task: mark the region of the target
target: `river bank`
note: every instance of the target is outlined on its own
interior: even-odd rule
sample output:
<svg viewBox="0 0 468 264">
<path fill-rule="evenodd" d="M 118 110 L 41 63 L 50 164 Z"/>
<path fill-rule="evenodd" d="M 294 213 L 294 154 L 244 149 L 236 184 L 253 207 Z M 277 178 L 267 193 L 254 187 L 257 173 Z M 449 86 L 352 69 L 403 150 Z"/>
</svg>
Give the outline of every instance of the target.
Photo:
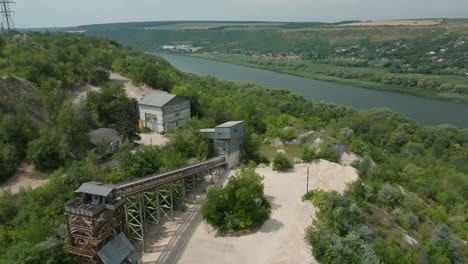
<svg viewBox="0 0 468 264">
<path fill-rule="evenodd" d="M 286 90 L 297 95 L 319 102 L 323 102 L 349 106 L 357 110 L 366 110 L 376 108 L 389 108 L 400 112 L 415 120 L 421 125 L 430 125 L 451 124 L 461 128 L 468 128 L 468 104 L 434 99 L 402 93 L 381 90 L 369 89 L 347 85 L 310 79 L 261 69 L 188 56 L 183 56 L 166 53 L 157 53 L 181 71 L 202 76 L 211 76 L 221 80 L 247 83 L 279 90 Z"/>
<path fill-rule="evenodd" d="M 318 72 L 314 72 L 312 68 L 307 69 L 311 71 L 302 71 L 297 69 L 293 69 L 276 65 L 263 65 L 249 62 L 246 56 L 241 56 L 222 54 L 202 53 L 204 54 L 176 54 L 179 55 L 186 56 L 210 60 L 249 67 L 281 73 L 305 78 L 309 79 L 329 82 L 334 83 L 375 90 L 396 92 L 419 96 L 432 99 L 448 101 L 460 103 L 468 103 L 468 96 L 464 96 L 460 94 L 439 92 L 415 87 L 409 87 L 383 84 L 359 79 L 347 79 L 323 74 Z M 322 65 L 325 67 L 330 67 L 327 65 Z"/>
</svg>

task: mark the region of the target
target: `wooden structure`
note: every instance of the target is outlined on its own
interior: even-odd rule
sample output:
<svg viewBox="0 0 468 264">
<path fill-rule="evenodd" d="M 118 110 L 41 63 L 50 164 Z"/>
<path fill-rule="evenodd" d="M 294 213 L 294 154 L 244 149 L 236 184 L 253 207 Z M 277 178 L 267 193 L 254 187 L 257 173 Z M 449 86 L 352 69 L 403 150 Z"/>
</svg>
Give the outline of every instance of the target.
<svg viewBox="0 0 468 264">
<path fill-rule="evenodd" d="M 206 174 L 210 174 L 212 178 L 220 174 L 227 164 L 224 157 L 218 157 L 168 172 L 150 176 L 119 185 L 109 185 L 96 182 L 89 182 L 82 185 L 76 192 L 77 196 L 75 200 L 65 207 L 69 244 L 69 252 L 80 257 L 81 263 L 102 263 L 97 253 L 118 234 L 124 231 L 133 243 L 144 246 L 146 226 L 150 224 L 158 224 L 163 218 L 173 220 L 173 214 L 178 201 L 183 200 L 188 195 L 193 193 L 197 184 Z"/>
<path fill-rule="evenodd" d="M 80 257 L 81 263 L 100 263 L 98 258 L 97 253 L 107 242 L 124 229 L 124 224 L 123 219 L 124 213 L 123 206 L 124 200 L 114 199 L 113 185 L 104 185 L 97 182 L 90 182 L 82 185 L 76 192 L 77 196 L 75 200 L 65 207 L 65 212 L 67 224 L 69 252 Z"/>
</svg>

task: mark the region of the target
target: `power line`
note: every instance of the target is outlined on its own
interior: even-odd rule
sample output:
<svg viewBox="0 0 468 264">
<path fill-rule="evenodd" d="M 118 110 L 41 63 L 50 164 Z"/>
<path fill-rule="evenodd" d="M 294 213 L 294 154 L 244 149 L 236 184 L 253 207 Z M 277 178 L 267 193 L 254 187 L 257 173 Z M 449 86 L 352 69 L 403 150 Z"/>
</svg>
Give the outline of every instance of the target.
<svg viewBox="0 0 468 264">
<path fill-rule="evenodd" d="M 15 2 L 8 0 L 0 0 L 0 12 L 2 15 L 2 31 L 5 32 L 5 29 L 8 34 L 10 34 L 15 29 L 14 22 L 12 16 L 13 13 L 14 15 L 14 11 L 11 10 L 10 5 L 11 4 L 15 4 Z M 5 28 L 6 25 L 6 30 Z"/>
</svg>

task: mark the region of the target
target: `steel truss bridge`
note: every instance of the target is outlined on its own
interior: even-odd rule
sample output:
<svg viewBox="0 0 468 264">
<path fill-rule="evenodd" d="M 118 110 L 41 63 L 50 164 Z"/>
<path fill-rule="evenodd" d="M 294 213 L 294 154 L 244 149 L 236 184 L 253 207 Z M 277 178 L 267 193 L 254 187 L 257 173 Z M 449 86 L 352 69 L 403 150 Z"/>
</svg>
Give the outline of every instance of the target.
<svg viewBox="0 0 468 264">
<path fill-rule="evenodd" d="M 140 179 L 127 183 L 119 185 L 116 189 L 117 196 L 126 200 L 124 205 L 125 211 L 126 233 L 135 243 L 144 245 L 144 236 L 146 229 L 146 223 L 151 224 L 159 224 L 163 219 L 174 220 L 174 210 L 183 203 L 182 202 L 188 195 L 192 195 L 195 200 L 195 190 L 198 183 L 204 181 L 204 175 L 209 174 L 213 182 L 219 177 L 226 166 L 224 157 L 219 157 L 199 163 L 168 172 Z"/>
<path fill-rule="evenodd" d="M 160 223 L 164 220 L 174 220 L 174 211 L 180 208 L 187 197 L 191 196 L 195 200 L 195 190 L 197 185 L 205 180 L 205 176 L 210 175 L 212 182 L 216 182 L 218 178 L 227 166 L 225 157 L 218 157 L 171 171 L 142 178 L 129 182 L 113 186 L 113 200 L 97 206 L 84 202 L 78 198 L 65 207 L 70 253 L 80 256 L 81 263 L 101 263 L 97 253 L 112 237 L 120 232 L 124 231 L 133 243 L 145 247 L 145 235 L 148 225 Z"/>
</svg>

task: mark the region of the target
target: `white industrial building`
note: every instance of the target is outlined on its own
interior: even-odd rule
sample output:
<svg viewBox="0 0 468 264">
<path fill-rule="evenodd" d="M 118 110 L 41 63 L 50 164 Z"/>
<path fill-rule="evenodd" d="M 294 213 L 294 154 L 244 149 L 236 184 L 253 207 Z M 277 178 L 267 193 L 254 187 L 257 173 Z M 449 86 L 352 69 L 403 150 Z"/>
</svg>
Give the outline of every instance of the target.
<svg viewBox="0 0 468 264">
<path fill-rule="evenodd" d="M 138 104 L 139 108 L 140 121 L 140 125 L 154 131 L 159 133 L 183 126 L 185 123 L 185 119 L 189 118 L 191 114 L 190 109 L 190 103 L 188 99 L 168 93 L 158 92 L 153 92 L 144 96 Z"/>
</svg>

